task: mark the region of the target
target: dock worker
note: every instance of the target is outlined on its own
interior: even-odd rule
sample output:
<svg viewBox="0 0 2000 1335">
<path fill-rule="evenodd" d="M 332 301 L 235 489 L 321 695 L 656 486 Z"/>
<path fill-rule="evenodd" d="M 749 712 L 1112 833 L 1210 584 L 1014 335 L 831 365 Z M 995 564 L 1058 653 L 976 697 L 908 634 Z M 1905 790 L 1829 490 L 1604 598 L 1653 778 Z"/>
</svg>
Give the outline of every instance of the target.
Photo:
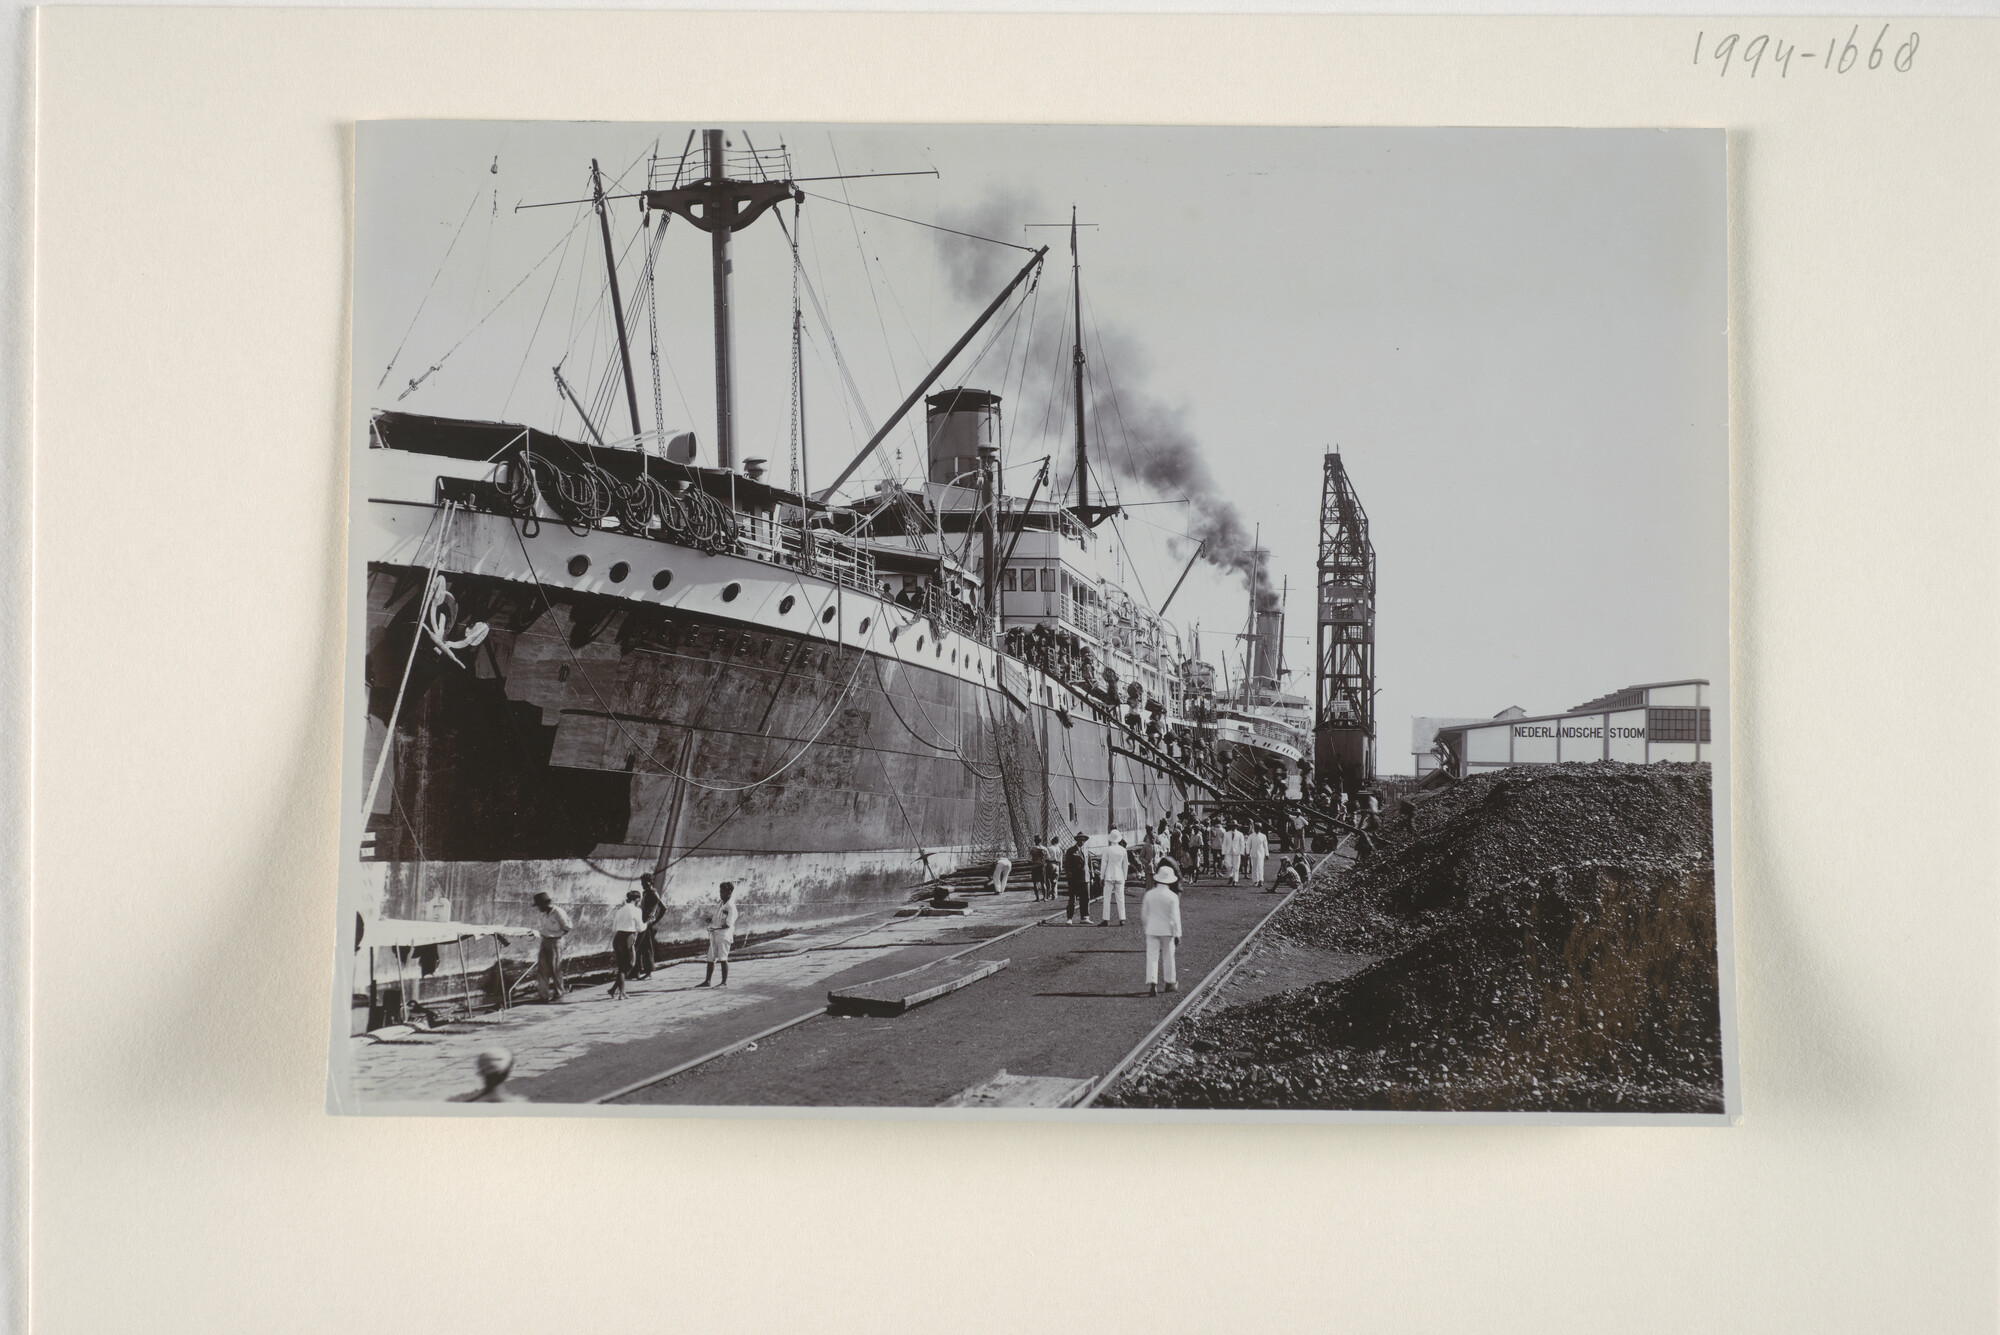
<svg viewBox="0 0 2000 1335">
<path fill-rule="evenodd" d="M 1003 852 L 996 857 L 991 879 L 991 888 L 996 895 L 1005 893 L 1012 870 L 1012 860 Z"/>
<path fill-rule="evenodd" d="M 1164 861 L 1155 869 L 1154 884 L 1141 901 L 1142 926 L 1145 936 L 1145 969 L 1149 996 L 1158 996 L 1158 983 L 1164 981 L 1168 991 L 1177 991 L 1175 954 L 1182 928 L 1178 890 L 1179 872 L 1171 861 Z"/>
<path fill-rule="evenodd" d="M 1161 854 L 1160 839 L 1152 825 L 1147 825 L 1141 842 L 1130 850 L 1131 864 L 1129 879 L 1143 887 L 1150 886 L 1153 872 Z"/>
<path fill-rule="evenodd" d="M 1066 924 L 1088 923 L 1090 907 L 1090 870 L 1085 848 L 1088 837 L 1083 831 L 1077 831 L 1063 857 L 1063 868 L 1066 892 Z"/>
<path fill-rule="evenodd" d="M 737 920 L 737 906 L 733 901 L 734 882 L 722 882 L 719 889 L 719 900 L 706 909 L 705 922 L 709 938 L 709 948 L 706 958 L 707 968 L 702 988 L 713 985 L 717 965 L 721 970 L 721 987 L 728 984 L 730 949 Z"/>
<path fill-rule="evenodd" d="M 637 940 L 644 926 L 640 907 L 641 891 L 637 888 L 628 891 L 624 902 L 614 911 L 612 919 L 614 980 L 608 991 L 611 997 L 624 1000 L 627 995 L 626 980 L 637 973 Z"/>
<path fill-rule="evenodd" d="M 1223 870 L 1230 885 L 1235 886 L 1240 883 L 1243 854 L 1245 849 L 1241 833 L 1232 823 L 1224 826 L 1222 849 Z"/>
<path fill-rule="evenodd" d="M 1104 884 L 1099 926 L 1109 925 L 1115 908 L 1118 926 L 1125 926 L 1126 914 L 1125 893 L 1130 864 L 1127 846 L 1119 831 L 1113 827 L 1108 836 L 1106 846 L 1101 858 L 1102 875 Z"/>
<path fill-rule="evenodd" d="M 1049 849 L 1046 835 L 1041 835 L 1030 843 L 1030 874 L 1034 901 L 1043 900 L 1049 864 Z"/>
<path fill-rule="evenodd" d="M 572 929 L 572 921 L 563 909 L 555 904 L 548 892 L 536 892 L 532 900 L 539 913 L 537 931 L 540 939 L 536 971 L 539 999 L 543 1004 L 560 1003 L 564 998 L 565 987 L 561 972 L 561 941 Z"/>
<path fill-rule="evenodd" d="M 1251 879 L 1259 885 L 1263 885 L 1266 869 L 1266 860 L 1270 850 L 1268 837 L 1262 828 L 1253 828 L 1247 839 Z"/>
<path fill-rule="evenodd" d="M 644 873 L 640 879 L 642 890 L 640 908 L 642 927 L 637 943 L 637 979 L 651 978 L 655 961 L 657 924 L 664 915 L 664 902 L 657 893 L 653 873 Z"/>
<path fill-rule="evenodd" d="M 1207 870 L 1210 874 L 1218 876 L 1222 875 L 1227 843 L 1227 837 L 1219 816 L 1211 819 L 1207 832 L 1206 849 Z"/>
</svg>

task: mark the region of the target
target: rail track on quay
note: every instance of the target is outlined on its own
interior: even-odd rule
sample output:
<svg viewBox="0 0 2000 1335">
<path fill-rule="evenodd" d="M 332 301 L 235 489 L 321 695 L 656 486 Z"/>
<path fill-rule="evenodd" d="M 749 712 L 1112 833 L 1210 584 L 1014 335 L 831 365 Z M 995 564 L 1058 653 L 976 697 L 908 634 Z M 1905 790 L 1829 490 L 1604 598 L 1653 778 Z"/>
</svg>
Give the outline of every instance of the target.
<svg viewBox="0 0 2000 1335">
<path fill-rule="evenodd" d="M 846 991 L 864 990 L 955 962 L 998 964 L 964 990 L 892 1016 L 844 1015 L 829 1000 L 583 1100 L 600 1106 L 939 1107 L 1091 1108 L 1177 1026 L 1208 1004 L 1244 964 L 1278 912 L 1292 902 L 1297 890 L 1274 898 L 1265 885 L 1196 882 L 1184 897 L 1183 965 L 1201 976 L 1187 991 L 1148 998 L 1141 977 L 1142 944 L 1136 924 L 1111 928 L 1065 926 L 1059 909 L 937 958 L 847 985 Z M 966 1096 L 996 1082 L 1040 1084 L 1038 1100 L 995 1104 Z M 1171 1000 L 1165 1013 L 1143 1009 Z M 1315 873 L 1332 870 L 1323 856 Z"/>
</svg>

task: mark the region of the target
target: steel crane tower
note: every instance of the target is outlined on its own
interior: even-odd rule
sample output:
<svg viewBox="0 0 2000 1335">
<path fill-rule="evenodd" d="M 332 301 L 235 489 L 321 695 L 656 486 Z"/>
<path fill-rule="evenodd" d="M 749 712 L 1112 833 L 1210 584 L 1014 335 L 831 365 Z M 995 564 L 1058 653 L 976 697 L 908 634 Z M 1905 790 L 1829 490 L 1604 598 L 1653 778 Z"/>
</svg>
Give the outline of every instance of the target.
<svg viewBox="0 0 2000 1335">
<path fill-rule="evenodd" d="M 1375 554 L 1368 532 L 1368 521 L 1336 448 L 1325 456 L 1318 570 L 1315 740 L 1315 763 L 1318 776 L 1350 791 L 1373 780 L 1376 768 L 1374 695 L 1374 617 L 1376 586 Z"/>
</svg>

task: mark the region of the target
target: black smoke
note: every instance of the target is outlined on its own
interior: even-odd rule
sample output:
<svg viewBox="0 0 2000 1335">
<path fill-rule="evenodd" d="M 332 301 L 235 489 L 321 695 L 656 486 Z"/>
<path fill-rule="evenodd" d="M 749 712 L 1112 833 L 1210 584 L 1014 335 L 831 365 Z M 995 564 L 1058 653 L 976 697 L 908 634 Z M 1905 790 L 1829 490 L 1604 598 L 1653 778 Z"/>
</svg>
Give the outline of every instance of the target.
<svg viewBox="0 0 2000 1335">
<path fill-rule="evenodd" d="M 971 237 L 978 237 L 1033 247 L 1043 243 L 1024 231 L 1024 224 L 1043 220 L 1038 213 L 1038 202 L 1031 193 L 995 187 L 969 209 L 945 208 L 938 213 L 937 224 L 972 236 L 933 232 L 954 297 L 983 309 L 1028 258 L 1025 253 Z"/>
<path fill-rule="evenodd" d="M 1086 397 L 1093 502 L 1102 472 L 1139 485 L 1160 499 L 1188 498 L 1186 531 L 1208 565 L 1241 578 L 1265 611 L 1276 607 L 1279 601 L 1254 550 L 1254 533 L 1218 482 L 1205 447 L 1192 430 L 1188 410 L 1149 387 L 1150 361 L 1139 338 L 1114 320 L 1092 319 L 1086 267 L 1085 353 L 1087 362 Z M 1059 220 L 1068 210 L 1051 210 L 1031 193 L 995 188 L 968 210 L 940 212 L 939 224 L 1000 241 L 1048 243 L 1051 249 L 1042 276 L 1036 326 L 1031 337 L 1020 339 L 1009 329 L 995 341 L 1000 358 L 991 353 L 967 381 L 993 377 L 1008 348 L 1025 343 L 1026 373 L 1012 388 L 1016 429 L 1031 423 L 1048 428 L 1056 448 L 1055 480 L 1074 489 L 1071 416 L 1055 422 L 1051 401 L 1065 399 L 1074 327 L 1066 313 L 1069 289 L 1067 238 L 1060 229 L 1023 234 L 1022 223 Z M 952 294 L 965 303 L 984 307 L 1022 262 L 1021 252 L 964 237 L 934 233 Z"/>
</svg>

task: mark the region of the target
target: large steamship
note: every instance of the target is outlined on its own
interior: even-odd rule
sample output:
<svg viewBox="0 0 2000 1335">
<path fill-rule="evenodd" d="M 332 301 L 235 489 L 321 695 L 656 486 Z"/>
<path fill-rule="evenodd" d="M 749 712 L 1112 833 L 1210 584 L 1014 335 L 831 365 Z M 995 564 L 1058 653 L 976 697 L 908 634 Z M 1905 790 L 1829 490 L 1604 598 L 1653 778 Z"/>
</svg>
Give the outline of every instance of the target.
<svg viewBox="0 0 2000 1335">
<path fill-rule="evenodd" d="M 520 922 L 537 891 L 573 909 L 588 943 L 642 873 L 655 872 L 669 907 L 662 934 L 692 933 L 694 907 L 733 880 L 752 931 L 831 918 L 902 898 L 955 869 L 1026 849 L 1030 840 L 1156 824 L 1210 791 L 1194 716 L 1204 679 L 1167 622 L 1125 592 L 1104 523 L 1117 507 L 1093 492 L 1084 413 L 1081 293 L 1075 297 L 1075 463 L 1057 496 L 1047 464 L 1025 496 L 1008 494 L 998 462 L 1005 403 L 974 383 L 938 388 L 959 354 L 1009 300 L 1041 277 L 1042 248 L 826 489 L 783 484 L 737 454 L 730 237 L 803 193 L 782 164 L 708 130 L 693 152 L 654 162 L 640 203 L 661 231 L 676 218 L 709 234 L 713 263 L 717 424 L 711 463 L 691 433 L 643 429 L 609 221 L 612 198 L 593 169 L 593 207 L 601 228 L 630 434 L 617 431 L 556 376 L 586 429 L 560 436 L 524 425 L 376 411 L 367 423 L 355 536 L 367 568 L 363 862 L 371 911 L 385 917 Z M 921 485 L 884 481 L 857 501 L 830 499 L 906 414 L 923 406 L 929 459 Z"/>
</svg>

